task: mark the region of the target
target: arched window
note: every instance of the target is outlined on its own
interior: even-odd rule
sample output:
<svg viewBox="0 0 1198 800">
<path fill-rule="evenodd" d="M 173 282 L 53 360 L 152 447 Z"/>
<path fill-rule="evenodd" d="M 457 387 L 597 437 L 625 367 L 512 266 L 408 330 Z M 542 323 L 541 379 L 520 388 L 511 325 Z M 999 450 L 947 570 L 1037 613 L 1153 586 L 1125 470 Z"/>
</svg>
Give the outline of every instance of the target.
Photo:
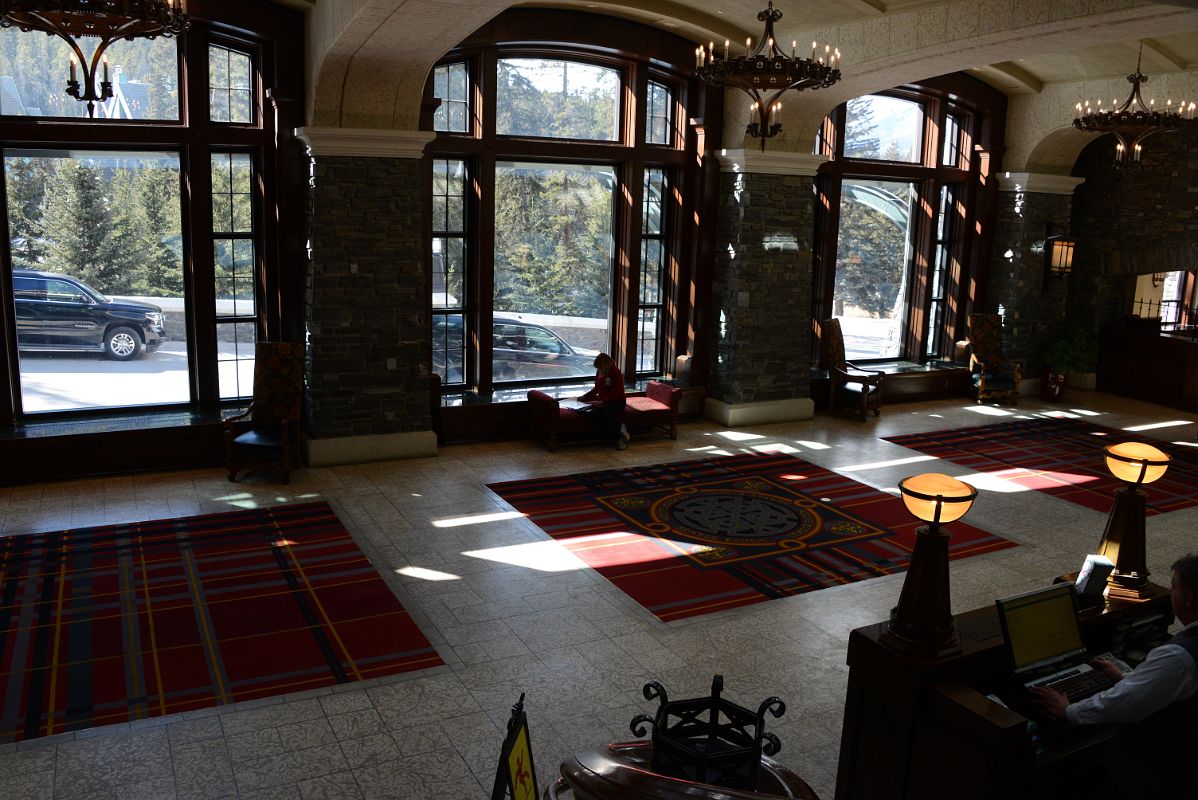
<svg viewBox="0 0 1198 800">
<path fill-rule="evenodd" d="M 820 171 L 819 188 L 823 197 L 815 288 L 814 318 L 840 317 L 849 359 L 861 361 L 901 360 L 923 363 L 952 358 L 954 341 L 962 337 L 976 278 L 983 266 L 981 214 L 984 180 L 989 173 L 990 132 L 1006 107 L 997 93 L 971 79 L 950 76 L 915 86 L 854 99 L 829 114 L 816 149 L 833 158 Z"/>
<path fill-rule="evenodd" d="M 439 133 L 432 150 L 431 300 L 432 368 L 452 392 L 590 381 L 596 353 L 611 352 L 629 380 L 662 374 L 685 343 L 685 304 L 678 302 L 680 284 L 690 279 L 694 245 L 682 214 L 694 176 L 695 132 L 683 126 L 689 103 L 700 93 L 688 76 L 694 46 L 667 34 L 610 18 L 567 13 L 514 11 L 446 56 L 428 81 L 429 126 Z M 662 47 L 637 55 L 626 48 L 646 33 Z M 584 40 L 563 46 L 566 31 L 590 31 Z"/>
</svg>

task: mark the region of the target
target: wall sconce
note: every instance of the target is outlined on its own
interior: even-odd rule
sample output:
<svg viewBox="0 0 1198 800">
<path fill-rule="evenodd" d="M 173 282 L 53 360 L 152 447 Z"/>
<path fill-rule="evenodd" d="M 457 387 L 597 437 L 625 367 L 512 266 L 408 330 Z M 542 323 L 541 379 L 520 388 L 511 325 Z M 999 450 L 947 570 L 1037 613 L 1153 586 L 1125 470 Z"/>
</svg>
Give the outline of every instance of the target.
<svg viewBox="0 0 1198 800">
<path fill-rule="evenodd" d="M 1105 447 L 1105 463 L 1112 475 L 1127 484 L 1114 492 L 1114 500 L 1099 547 L 1098 553 L 1110 559 L 1116 567 L 1108 579 L 1108 596 L 1125 599 L 1135 599 L 1142 597 L 1149 573 L 1146 564 L 1146 548 L 1145 525 L 1146 497 L 1140 486 L 1157 480 L 1166 473 L 1171 457 L 1152 445 L 1134 442 L 1126 442 Z"/>
<path fill-rule="evenodd" d="M 915 543 L 899 600 L 879 641 L 900 652 L 923 657 L 938 658 L 960 652 L 961 648 L 951 610 L 949 584 L 948 534 L 941 531 L 941 524 L 961 519 L 968 511 L 977 495 L 975 488 L 953 477 L 937 473 L 927 473 L 903 479 L 898 485 L 904 504 L 910 513 L 928 524 L 917 529 Z"/>
<path fill-rule="evenodd" d="M 1046 222 L 1046 229 L 1044 245 L 1045 266 L 1044 281 L 1044 289 L 1047 289 L 1050 279 L 1068 276 L 1072 271 L 1073 256 L 1076 243 L 1076 239 L 1066 234 L 1052 234 L 1052 222 Z"/>
</svg>

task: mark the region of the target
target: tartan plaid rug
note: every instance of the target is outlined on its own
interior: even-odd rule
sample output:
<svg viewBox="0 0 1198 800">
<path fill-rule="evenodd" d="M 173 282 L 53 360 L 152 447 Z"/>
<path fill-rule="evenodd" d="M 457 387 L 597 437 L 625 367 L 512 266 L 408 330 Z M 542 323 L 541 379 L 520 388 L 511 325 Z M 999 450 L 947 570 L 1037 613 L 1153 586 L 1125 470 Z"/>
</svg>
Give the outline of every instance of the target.
<svg viewBox="0 0 1198 800">
<path fill-rule="evenodd" d="M 492 484 L 488 487 L 663 622 L 802 593 L 905 570 L 914 541 L 916 521 L 897 498 L 786 454 L 751 454 Z M 959 558 L 1016 546 L 1011 542 L 962 523 L 953 523 L 950 557 Z"/>
<path fill-rule="evenodd" d="M 1114 491 L 1124 484 L 1109 473 L 1105 465 L 1103 449 L 1110 444 L 1128 441 L 1149 443 L 1171 456 L 1172 460 L 1164 477 L 1145 487 L 1149 515 L 1186 508 L 1198 504 L 1198 454 L 1195 449 L 1171 444 L 1129 432 L 1100 426 L 1083 420 L 1049 418 L 1016 421 L 971 428 L 938 430 L 926 433 L 882 437 L 888 441 L 953 462 L 958 465 L 1103 512 L 1110 511 Z"/>
<path fill-rule="evenodd" d="M 198 516 L 0 538 L 0 742 L 10 742 L 106 724 L 163 715 L 433 666 L 443 662 L 325 502 L 317 502 Z"/>
</svg>

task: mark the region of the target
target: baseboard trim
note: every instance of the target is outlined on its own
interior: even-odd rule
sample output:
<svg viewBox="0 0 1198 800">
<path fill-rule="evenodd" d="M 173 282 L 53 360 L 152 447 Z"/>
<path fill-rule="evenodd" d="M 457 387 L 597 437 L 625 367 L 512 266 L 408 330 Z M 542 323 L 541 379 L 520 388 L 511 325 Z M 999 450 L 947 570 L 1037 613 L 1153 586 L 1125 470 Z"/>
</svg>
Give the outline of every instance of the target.
<svg viewBox="0 0 1198 800">
<path fill-rule="evenodd" d="M 309 439 L 307 443 L 307 464 L 312 467 L 321 467 L 386 460 L 426 457 L 437 455 L 437 435 L 431 431 L 418 431 L 414 432 L 315 439 Z"/>
<path fill-rule="evenodd" d="M 810 398 L 798 398 L 751 403 L 731 404 L 707 397 L 704 404 L 704 416 L 708 419 L 730 427 L 785 422 L 801 421 L 814 419 L 814 401 Z"/>
</svg>

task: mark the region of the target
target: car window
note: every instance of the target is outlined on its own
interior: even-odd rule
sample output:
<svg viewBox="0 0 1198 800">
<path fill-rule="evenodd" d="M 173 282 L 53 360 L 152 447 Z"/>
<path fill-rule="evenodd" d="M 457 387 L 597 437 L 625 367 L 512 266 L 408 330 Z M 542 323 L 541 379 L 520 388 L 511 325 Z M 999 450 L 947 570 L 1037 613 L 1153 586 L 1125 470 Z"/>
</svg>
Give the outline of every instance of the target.
<svg viewBox="0 0 1198 800">
<path fill-rule="evenodd" d="M 18 277 L 13 277 L 13 283 L 14 295 L 17 299 L 34 300 L 46 300 L 44 281 L 39 279 Z"/>
<path fill-rule="evenodd" d="M 553 334 L 547 330 L 536 328 L 524 328 L 526 339 L 526 349 L 541 352 L 560 354 L 567 352 L 562 342 Z"/>
<path fill-rule="evenodd" d="M 523 329 L 519 326 L 507 324 L 495 324 L 493 334 L 493 348 L 500 349 L 519 350 L 524 349 L 523 342 Z"/>
<path fill-rule="evenodd" d="M 48 300 L 62 302 L 85 302 L 89 299 L 81 289 L 73 284 L 60 280 L 46 280 L 46 295 Z"/>
</svg>

